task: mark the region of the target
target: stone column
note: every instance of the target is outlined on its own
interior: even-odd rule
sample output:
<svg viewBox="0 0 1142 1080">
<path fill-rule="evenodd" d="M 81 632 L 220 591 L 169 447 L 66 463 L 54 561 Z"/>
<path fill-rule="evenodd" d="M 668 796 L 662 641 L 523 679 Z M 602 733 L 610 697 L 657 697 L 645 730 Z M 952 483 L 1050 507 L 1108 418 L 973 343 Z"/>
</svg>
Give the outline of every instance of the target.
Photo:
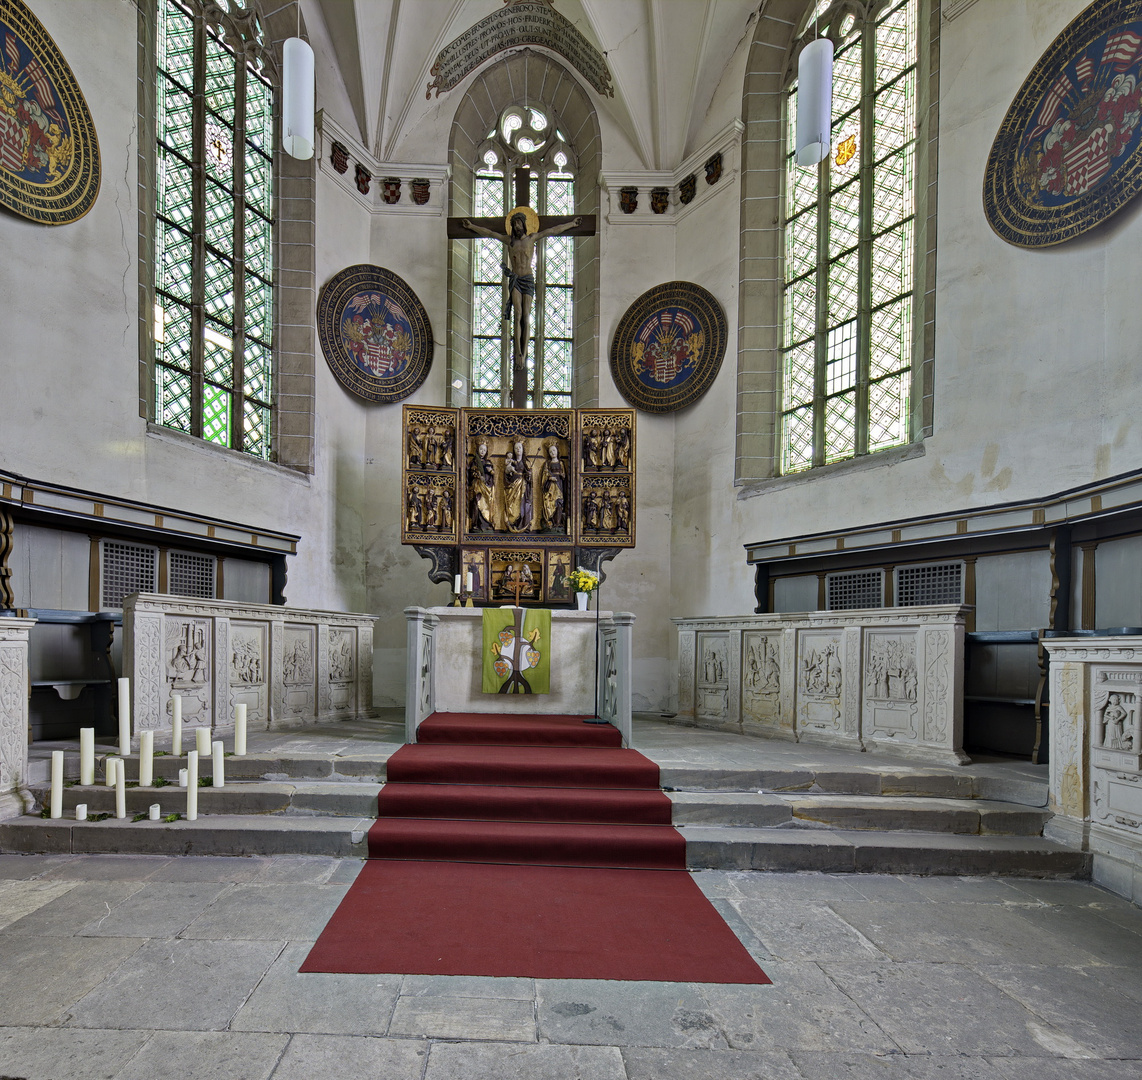
<svg viewBox="0 0 1142 1080">
<path fill-rule="evenodd" d="M 0 617 L 0 819 L 22 815 L 34 801 L 26 785 L 28 762 L 28 706 L 30 689 L 28 659 L 29 632 L 37 620 L 6 617 Z"/>
</svg>

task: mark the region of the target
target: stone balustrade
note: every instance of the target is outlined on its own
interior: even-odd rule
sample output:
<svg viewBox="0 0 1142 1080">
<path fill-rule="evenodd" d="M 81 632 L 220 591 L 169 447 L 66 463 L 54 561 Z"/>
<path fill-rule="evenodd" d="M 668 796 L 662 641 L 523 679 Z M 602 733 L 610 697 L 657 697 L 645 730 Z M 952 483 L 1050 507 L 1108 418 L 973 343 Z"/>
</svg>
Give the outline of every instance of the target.
<svg viewBox="0 0 1142 1080">
<path fill-rule="evenodd" d="M 969 760 L 962 750 L 963 712 L 964 616 L 968 609 L 958 605 L 675 619 L 678 637 L 677 717 L 699 725 L 768 737 L 810 742 L 861 750 L 883 750 L 931 762 L 961 765 Z"/>
<path fill-rule="evenodd" d="M 28 710 L 30 689 L 28 655 L 30 630 L 37 620 L 11 617 L 0 617 L 0 819 L 21 815 L 33 800 L 27 788 L 28 746 Z"/>
<path fill-rule="evenodd" d="M 191 598 L 164 594 L 133 594 L 124 601 L 124 672 L 131 680 L 134 731 L 171 729 L 171 696 L 181 695 L 184 725 L 232 729 L 235 704 L 246 704 L 250 729 L 354 718 L 367 714 L 372 706 L 373 616 Z"/>
<path fill-rule="evenodd" d="M 1043 643 L 1050 659 L 1049 809 L 1055 814 L 1043 834 L 1093 854 L 1093 880 L 1114 892 L 1142 904 L 1142 636 L 1098 636 L 1046 638 Z"/>
<path fill-rule="evenodd" d="M 633 614 L 556 609 L 552 611 L 550 693 L 542 695 L 490 694 L 482 693 L 482 608 L 448 607 L 405 608 L 408 632 L 408 659 L 406 689 L 406 741 L 415 743 L 417 726 L 432 712 L 469 713 L 596 715 L 614 724 L 622 734 L 624 746 L 631 742 Z"/>
</svg>

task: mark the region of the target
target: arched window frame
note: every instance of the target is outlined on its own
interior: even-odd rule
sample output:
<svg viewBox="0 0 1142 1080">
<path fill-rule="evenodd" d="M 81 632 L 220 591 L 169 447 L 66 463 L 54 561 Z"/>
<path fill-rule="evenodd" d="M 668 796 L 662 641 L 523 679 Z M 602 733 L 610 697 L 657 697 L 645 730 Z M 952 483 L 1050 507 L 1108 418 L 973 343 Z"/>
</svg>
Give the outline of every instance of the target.
<svg viewBox="0 0 1142 1080">
<path fill-rule="evenodd" d="M 741 209 L 742 252 L 739 294 L 738 400 L 735 465 L 737 484 L 762 483 L 782 475 L 785 355 L 791 343 L 785 334 L 787 180 L 789 169 L 786 153 L 793 139 L 786 108 L 786 92 L 795 78 L 800 47 L 815 33 L 837 32 L 849 16 L 860 25 L 898 7 L 892 0 L 771 0 L 758 20 L 747 66 L 743 98 L 743 179 Z M 887 462 L 918 451 L 910 445 L 932 434 L 933 414 L 936 182 L 935 166 L 938 129 L 939 34 L 940 0 L 918 0 L 917 33 L 915 180 L 916 203 L 913 219 L 913 277 L 911 319 L 904 332 L 910 350 L 906 372 L 908 404 L 904 445 L 877 452 L 875 439 L 866 440 L 850 458 L 826 454 L 820 419 L 814 415 L 813 460 L 799 470 L 807 475 L 823 466 L 852 464 L 852 459 Z M 825 338 L 824 348 L 814 351 L 814 401 L 828 398 L 827 374 L 827 327 L 817 326 L 813 339 Z M 867 360 L 860 389 L 867 393 Z M 868 246 L 873 230 L 867 228 L 861 242 Z M 871 313 L 866 279 L 864 308 Z"/>
<path fill-rule="evenodd" d="M 278 149 L 280 125 L 279 81 L 281 42 L 300 31 L 296 0 L 267 13 L 259 0 L 177 0 L 194 24 L 197 83 L 192 100 L 192 145 L 182 147 L 193 176 L 190 220 L 181 222 L 191 238 L 189 259 L 181 259 L 183 302 L 191 311 L 192 332 L 183 335 L 186 356 L 177 361 L 165 352 L 167 292 L 170 286 L 167 236 L 171 215 L 163 212 L 161 145 L 158 40 L 160 13 L 171 0 L 142 0 L 139 5 L 139 318 L 139 413 L 160 430 L 240 452 L 245 460 L 272 461 L 303 473 L 313 472 L 315 439 L 312 313 L 315 296 L 314 216 L 315 162 L 293 160 Z M 223 51 L 233 58 L 235 105 L 240 107 L 243 83 L 252 78 L 270 86 L 269 111 L 256 138 L 248 138 L 245 109 L 235 111 L 231 155 L 255 157 L 271 179 L 268 196 L 259 209 L 271 231 L 252 229 L 247 219 L 257 214 L 243 188 L 248 168 L 232 186 L 239 212 L 234 219 L 232 254 L 243 267 L 231 282 L 229 311 L 224 319 L 231 338 L 236 328 L 245 341 L 234 365 L 234 385 L 229 386 L 231 424 L 225 431 L 209 426 L 210 413 L 203 406 L 218 389 L 217 353 L 226 351 L 216 336 L 206 337 L 211 319 L 221 316 L 206 287 L 210 260 L 218 258 L 217 234 L 211 233 L 205 206 L 211 168 L 205 158 L 207 121 L 213 117 L 203 68 L 208 41 L 216 61 Z M 190 400 L 173 424 L 164 412 L 163 381 L 176 367 L 191 379 Z M 243 249 L 257 237 L 263 259 L 250 259 Z"/>
</svg>

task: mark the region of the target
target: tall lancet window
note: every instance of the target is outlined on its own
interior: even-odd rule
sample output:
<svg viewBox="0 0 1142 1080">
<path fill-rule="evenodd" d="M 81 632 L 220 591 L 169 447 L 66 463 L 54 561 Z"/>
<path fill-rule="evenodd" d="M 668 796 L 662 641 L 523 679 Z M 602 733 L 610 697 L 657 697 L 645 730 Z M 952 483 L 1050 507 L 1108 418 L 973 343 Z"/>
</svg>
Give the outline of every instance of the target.
<svg viewBox="0 0 1142 1080">
<path fill-rule="evenodd" d="M 540 215 L 571 215 L 575 213 L 575 173 L 572 151 L 549 110 L 513 104 L 502 112 L 496 129 L 489 132 L 479 151 L 479 160 L 474 178 L 473 209 L 477 217 L 502 217 L 519 203 L 522 169 L 528 169 L 528 204 Z M 557 408 L 571 406 L 574 250 L 572 238 L 554 235 L 538 242 L 531 267 L 536 283 L 527 351 L 528 407 Z M 505 301 L 501 265 L 505 256 L 502 242 L 482 238 L 477 241 L 473 278 L 472 404 L 479 407 L 506 407 L 510 405 L 512 364 L 510 335 L 502 332 Z"/>
<path fill-rule="evenodd" d="M 157 0 L 154 336 L 154 418 L 160 424 L 266 460 L 273 456 L 273 270 L 274 236 L 273 89 L 262 21 L 251 0 Z"/>
<path fill-rule="evenodd" d="M 830 155 L 815 168 L 799 168 L 792 157 L 797 105 L 796 65 L 787 94 L 787 135 L 780 471 L 794 472 L 899 445 L 909 441 L 913 340 L 918 0 L 872 0 L 866 19 L 857 18 L 853 5 L 835 0 L 818 0 L 794 52 L 814 36 L 829 35 L 835 44 Z"/>
</svg>

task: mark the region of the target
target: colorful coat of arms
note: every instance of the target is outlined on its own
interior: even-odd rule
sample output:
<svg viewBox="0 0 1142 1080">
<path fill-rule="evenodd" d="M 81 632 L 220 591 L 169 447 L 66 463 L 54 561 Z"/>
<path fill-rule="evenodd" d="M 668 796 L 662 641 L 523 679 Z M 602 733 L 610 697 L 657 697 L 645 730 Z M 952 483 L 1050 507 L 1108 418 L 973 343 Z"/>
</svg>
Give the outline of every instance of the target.
<svg viewBox="0 0 1142 1080">
<path fill-rule="evenodd" d="M 0 203 L 24 217 L 45 224 L 61 224 L 79 219 L 90 209 L 98 193 L 100 178 L 99 152 L 93 121 L 83 96 L 68 65 L 52 38 L 21 0 L 0 0 Z"/>
<path fill-rule="evenodd" d="M 334 276 L 321 291 L 317 307 L 318 334 L 326 359 L 339 381 L 349 390 L 368 401 L 391 403 L 405 398 L 424 382 L 431 364 L 433 341 L 427 313 L 413 291 L 399 276 L 381 268 L 365 264 L 349 267 Z"/>
<path fill-rule="evenodd" d="M 1024 248 L 1056 245 L 1090 230 L 1119 210 L 1142 189 L 1142 0 L 1108 0 L 1087 7 L 1053 42 L 1024 83 L 1004 119 L 991 150 L 985 175 L 984 204 L 989 224 L 1005 241 Z"/>
<path fill-rule="evenodd" d="M 705 393 L 718 373 L 726 348 L 727 322 L 720 304 L 708 291 L 691 282 L 677 281 L 660 285 L 638 297 L 621 319 L 611 346 L 611 367 L 618 389 L 630 403 L 647 412 L 672 412 L 690 405 Z"/>
</svg>

